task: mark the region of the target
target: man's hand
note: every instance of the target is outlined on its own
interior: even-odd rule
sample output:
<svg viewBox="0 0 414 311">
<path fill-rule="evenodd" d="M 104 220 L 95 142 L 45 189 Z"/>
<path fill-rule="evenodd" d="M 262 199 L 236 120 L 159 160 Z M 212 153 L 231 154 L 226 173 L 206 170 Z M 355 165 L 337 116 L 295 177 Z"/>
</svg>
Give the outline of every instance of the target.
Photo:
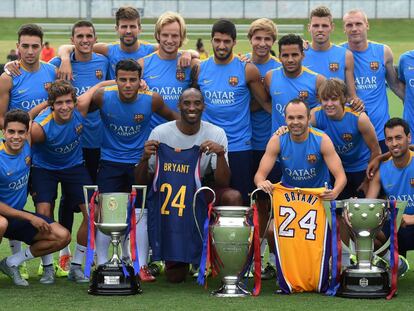
<svg viewBox="0 0 414 311">
<path fill-rule="evenodd" d="M 401 223 L 401 227 L 405 227 L 409 225 L 414 225 L 414 215 L 403 214 Z"/>
<path fill-rule="evenodd" d="M 322 200 L 331 201 L 336 199 L 338 195 L 338 193 L 332 189 L 325 189 L 325 190 L 321 195 L 320 193 L 320 197 Z"/>
<path fill-rule="evenodd" d="M 154 140 L 149 140 L 145 142 L 144 147 L 144 153 L 142 157 L 141 161 L 144 160 L 144 161 L 149 159 L 151 156 L 156 154 L 159 144 L 159 142 Z"/>
<path fill-rule="evenodd" d="M 239 53 L 238 55 L 241 61 L 246 63 L 250 63 L 252 62 L 250 58 L 245 54 L 241 54 Z"/>
<path fill-rule="evenodd" d="M 141 79 L 140 80 L 140 85 L 139 89 L 142 90 L 149 90 L 148 84 L 147 84 L 145 80 Z"/>
<path fill-rule="evenodd" d="M 17 60 L 13 61 L 11 61 L 5 64 L 4 66 L 4 70 L 7 75 L 15 77 L 21 75 L 20 66 L 20 62 Z"/>
<path fill-rule="evenodd" d="M 57 78 L 69 81 L 74 80 L 71 63 L 70 64 L 70 59 L 63 59 L 62 58 L 60 67 L 58 69 L 57 74 Z"/>
<path fill-rule="evenodd" d="M 30 219 L 30 223 L 40 232 L 45 233 L 50 233 L 51 231 L 51 226 L 43 219 L 39 217 L 32 215 L 34 216 Z"/>
<path fill-rule="evenodd" d="M 192 56 L 191 52 L 187 51 L 183 51 L 181 55 L 178 59 L 178 66 L 181 68 L 185 68 L 190 66 L 191 64 Z"/>
<path fill-rule="evenodd" d="M 268 180 L 264 180 L 264 181 L 257 183 L 257 188 L 260 189 L 269 194 L 271 194 L 273 193 L 274 185 Z"/>
<path fill-rule="evenodd" d="M 381 161 L 382 160 L 378 157 L 376 157 L 370 161 L 367 167 L 366 172 L 366 176 L 369 180 L 373 180 L 372 179 L 377 171 L 380 165 Z"/>
<path fill-rule="evenodd" d="M 283 125 L 279 127 L 274 133 L 274 135 L 276 135 L 280 136 L 288 132 L 289 132 L 289 130 L 287 126 L 285 125 Z"/>
<path fill-rule="evenodd" d="M 353 111 L 358 112 L 360 113 L 365 111 L 365 106 L 363 102 L 360 98 L 356 97 L 354 97 L 354 98 L 350 100 L 350 105 Z"/>
<path fill-rule="evenodd" d="M 200 145 L 200 151 L 207 154 L 214 153 L 218 156 L 221 156 L 225 154 L 225 150 L 223 146 L 216 143 L 212 141 L 208 140 L 207 140 Z"/>
</svg>

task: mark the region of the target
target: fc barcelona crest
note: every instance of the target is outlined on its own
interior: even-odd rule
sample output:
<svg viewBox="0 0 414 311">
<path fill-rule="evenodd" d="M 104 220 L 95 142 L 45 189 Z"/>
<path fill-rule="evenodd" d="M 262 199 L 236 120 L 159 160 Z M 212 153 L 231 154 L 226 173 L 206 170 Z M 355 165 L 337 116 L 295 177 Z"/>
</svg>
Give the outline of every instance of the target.
<svg viewBox="0 0 414 311">
<path fill-rule="evenodd" d="M 80 135 L 82 133 L 83 125 L 81 124 L 76 127 L 76 131 L 77 135 Z"/>
<path fill-rule="evenodd" d="M 353 138 L 351 133 L 344 133 L 342 136 L 342 137 L 344 141 L 348 142 L 352 141 L 352 137 Z"/>
<path fill-rule="evenodd" d="M 308 154 L 307 157 L 307 161 L 312 164 L 316 163 L 317 161 L 317 156 L 314 154 Z"/>
<path fill-rule="evenodd" d="M 144 115 L 142 114 L 135 114 L 134 117 L 134 121 L 138 123 L 144 120 Z"/>
<path fill-rule="evenodd" d="M 299 93 L 298 97 L 303 100 L 304 100 L 308 99 L 309 95 L 308 91 L 299 91 Z"/>
<path fill-rule="evenodd" d="M 25 158 L 25 162 L 27 166 L 30 166 L 31 164 L 31 158 L 32 157 L 28 156 Z"/>
<path fill-rule="evenodd" d="M 45 90 L 49 90 L 49 89 L 51 86 L 52 82 L 47 82 L 43 84 L 45 85 L 44 86 Z"/>
<path fill-rule="evenodd" d="M 176 79 L 179 81 L 184 81 L 185 79 L 185 73 L 182 69 L 178 68 L 177 67 L 176 74 Z"/>
<path fill-rule="evenodd" d="M 97 79 L 101 80 L 103 78 L 103 74 L 102 70 L 95 70 L 95 74 Z"/>
<path fill-rule="evenodd" d="M 379 62 L 375 61 L 371 61 L 373 62 L 370 62 L 370 69 L 374 71 L 377 71 L 379 68 Z"/>
<path fill-rule="evenodd" d="M 333 72 L 337 72 L 339 69 L 339 63 L 333 62 L 335 63 L 329 63 L 329 70 Z"/>
<path fill-rule="evenodd" d="M 414 178 L 410 178 L 410 184 L 413 188 L 414 186 Z"/>
<path fill-rule="evenodd" d="M 229 79 L 229 84 L 234 87 L 237 86 L 239 81 L 238 82 L 238 77 L 236 76 L 231 76 Z"/>
</svg>

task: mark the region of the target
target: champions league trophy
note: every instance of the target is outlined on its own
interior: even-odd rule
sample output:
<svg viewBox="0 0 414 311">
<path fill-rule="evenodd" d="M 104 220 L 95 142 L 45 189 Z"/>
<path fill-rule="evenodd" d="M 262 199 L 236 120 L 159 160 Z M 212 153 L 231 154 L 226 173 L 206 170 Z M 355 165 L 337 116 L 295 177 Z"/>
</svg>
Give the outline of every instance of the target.
<svg viewBox="0 0 414 311">
<path fill-rule="evenodd" d="M 373 257 L 386 249 L 389 244 L 389 239 L 381 248 L 374 252 L 374 239 L 389 215 L 387 208 L 388 201 L 379 199 L 348 199 L 350 200 L 336 201 L 338 208 L 343 207 L 343 211 L 342 215 L 355 243 L 355 251 L 357 259 L 357 264 L 348 268 L 343 271 L 341 279 L 341 285 L 337 293 L 338 296 L 350 298 L 382 298 L 388 295 L 390 288 L 389 276 L 387 271 L 372 264 Z M 401 218 L 407 202 L 397 202 L 399 210 L 397 220 L 397 227 L 401 222 Z"/>
<path fill-rule="evenodd" d="M 253 211 L 251 207 L 237 206 L 213 206 L 212 216 L 209 226 L 209 231 L 212 237 L 212 243 L 222 264 L 220 268 L 219 275 L 222 281 L 221 287 L 211 293 L 215 297 L 243 297 L 251 295 L 249 291 L 245 289 L 240 280 L 242 276 L 241 273 L 246 264 L 250 249 L 252 245 L 254 228 L 251 220 Z M 197 195 L 204 190 L 209 190 L 215 195 L 213 190 L 207 187 L 202 187 L 194 194 L 193 207 L 193 211 L 195 216 L 195 204 Z M 199 225 L 195 219 L 198 228 L 201 236 L 202 236 Z"/>
<path fill-rule="evenodd" d="M 128 227 L 128 206 L 130 203 L 132 193 L 122 193 L 101 193 L 98 197 L 98 204 L 96 207 L 94 221 L 97 228 L 103 233 L 110 236 L 113 248 L 113 254 L 111 259 L 103 265 L 100 265 L 93 271 L 88 292 L 89 294 L 98 295 L 132 295 L 142 293 L 139 282 L 135 276 L 133 267 L 119 257 L 119 246 L 122 236 L 125 234 Z M 140 221 L 143 215 L 147 186 L 133 185 L 132 190 L 139 189 L 143 191 L 141 211 L 136 223 Z M 98 186 L 84 186 L 84 193 L 86 206 L 89 206 L 88 197 L 88 190 L 98 191 Z"/>
</svg>

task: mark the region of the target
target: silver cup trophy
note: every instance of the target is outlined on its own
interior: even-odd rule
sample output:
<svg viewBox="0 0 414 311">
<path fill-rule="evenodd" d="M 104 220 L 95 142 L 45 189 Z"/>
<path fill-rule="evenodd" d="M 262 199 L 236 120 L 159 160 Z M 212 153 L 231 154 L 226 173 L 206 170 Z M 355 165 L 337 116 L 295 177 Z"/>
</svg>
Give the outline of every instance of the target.
<svg viewBox="0 0 414 311">
<path fill-rule="evenodd" d="M 142 292 L 140 285 L 135 276 L 133 267 L 128 263 L 123 261 L 119 255 L 119 245 L 122 237 L 126 232 L 128 225 L 128 206 L 130 203 L 130 198 L 131 194 L 127 193 L 115 192 L 117 193 L 101 193 L 98 197 L 98 203 L 95 210 L 95 217 L 94 222 L 97 228 L 103 233 L 110 236 L 113 250 L 111 259 L 103 265 L 100 265 L 93 271 L 88 292 L 94 295 L 130 295 L 137 294 Z M 133 191 L 141 190 L 142 194 L 142 201 L 141 212 L 137 219 L 137 224 L 143 216 L 147 186 L 137 185 L 132 186 Z M 84 191 L 85 201 L 88 207 L 89 202 L 88 197 L 88 191 L 98 191 L 98 186 L 84 186 Z M 125 270 L 130 274 L 125 276 Z"/>
<path fill-rule="evenodd" d="M 380 230 L 384 223 L 388 218 L 388 201 L 379 199 L 347 199 L 349 200 L 337 201 L 337 208 L 343 208 L 342 214 L 354 242 L 357 261 L 356 265 L 349 267 L 342 272 L 341 281 L 341 285 L 337 293 L 338 296 L 350 298 L 382 298 L 388 295 L 390 288 L 389 276 L 386 270 L 372 264 L 374 255 L 379 254 L 389 246 L 389 239 L 381 248 L 374 252 L 374 240 L 376 235 Z M 401 217 L 407 202 L 398 202 L 397 228 L 401 222 Z"/>
<path fill-rule="evenodd" d="M 215 206 L 213 209 L 212 218 L 210 222 L 209 229 L 212 236 L 212 242 L 222 263 L 219 273 L 222 283 L 220 288 L 210 293 L 214 296 L 219 297 L 244 297 L 252 294 L 245 288 L 241 282 L 241 272 L 246 265 L 249 253 L 253 240 L 253 232 L 254 228 L 252 224 L 253 209 L 251 207 L 237 206 Z M 204 190 L 208 190 L 214 193 L 213 190 L 207 187 L 202 187 L 195 193 L 193 203 L 193 210 L 195 216 L 195 204 L 197 195 Z M 200 235 L 203 239 L 199 225 L 195 219 Z"/>
</svg>

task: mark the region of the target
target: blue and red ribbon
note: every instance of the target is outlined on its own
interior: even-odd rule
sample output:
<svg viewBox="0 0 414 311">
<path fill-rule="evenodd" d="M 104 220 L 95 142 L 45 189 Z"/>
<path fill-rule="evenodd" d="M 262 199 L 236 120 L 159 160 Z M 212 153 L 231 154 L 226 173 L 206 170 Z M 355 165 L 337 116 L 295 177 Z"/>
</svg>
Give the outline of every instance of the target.
<svg viewBox="0 0 414 311">
<path fill-rule="evenodd" d="M 95 200 L 99 193 L 98 191 L 95 191 L 91 198 L 88 209 L 89 209 L 88 218 L 88 226 L 87 247 L 85 263 L 84 275 L 88 278 L 90 277 L 90 272 L 94 261 L 95 245 Z"/>
<path fill-rule="evenodd" d="M 398 227 L 396 221 L 397 221 L 398 209 L 396 206 L 396 200 L 390 200 L 390 234 L 391 232 L 390 239 L 390 251 L 391 257 L 390 255 L 391 277 L 391 286 L 390 291 L 386 299 L 388 300 L 392 299 L 395 294 L 397 290 L 398 270 L 399 257 L 398 248 Z"/>
<path fill-rule="evenodd" d="M 199 272 L 197 280 L 198 285 L 205 285 L 206 283 L 206 277 L 205 273 L 207 268 L 211 265 L 210 261 L 211 245 L 211 236 L 209 230 L 209 226 L 212 212 L 213 208 L 213 204 L 209 202 L 208 207 L 208 213 L 203 225 L 203 246 L 201 258 L 200 263 Z"/>
<path fill-rule="evenodd" d="M 130 246 L 131 258 L 133 265 L 135 275 L 139 274 L 140 268 L 137 243 L 136 238 L 136 216 L 135 209 L 136 193 L 135 189 L 131 192 L 128 204 L 127 220 L 128 226 L 125 235 L 126 236 L 130 235 Z M 124 275 L 129 276 L 129 274 L 124 266 L 123 267 Z"/>
<path fill-rule="evenodd" d="M 341 243 L 339 221 L 337 217 L 336 208 L 336 201 L 332 200 L 334 201 L 330 201 L 331 223 L 331 237 L 332 235 L 331 242 L 332 259 L 331 268 L 331 278 L 328 290 L 326 291 L 326 295 L 331 296 L 335 296 L 340 284 L 339 282 L 340 278 L 341 268 Z"/>
<path fill-rule="evenodd" d="M 253 243 L 252 247 L 254 250 L 254 283 L 253 296 L 257 296 L 260 294 L 261 288 L 261 261 L 260 242 L 259 219 L 258 210 L 256 204 L 254 203 L 252 207 L 253 207 L 253 223 L 254 227 L 253 238 Z"/>
</svg>

